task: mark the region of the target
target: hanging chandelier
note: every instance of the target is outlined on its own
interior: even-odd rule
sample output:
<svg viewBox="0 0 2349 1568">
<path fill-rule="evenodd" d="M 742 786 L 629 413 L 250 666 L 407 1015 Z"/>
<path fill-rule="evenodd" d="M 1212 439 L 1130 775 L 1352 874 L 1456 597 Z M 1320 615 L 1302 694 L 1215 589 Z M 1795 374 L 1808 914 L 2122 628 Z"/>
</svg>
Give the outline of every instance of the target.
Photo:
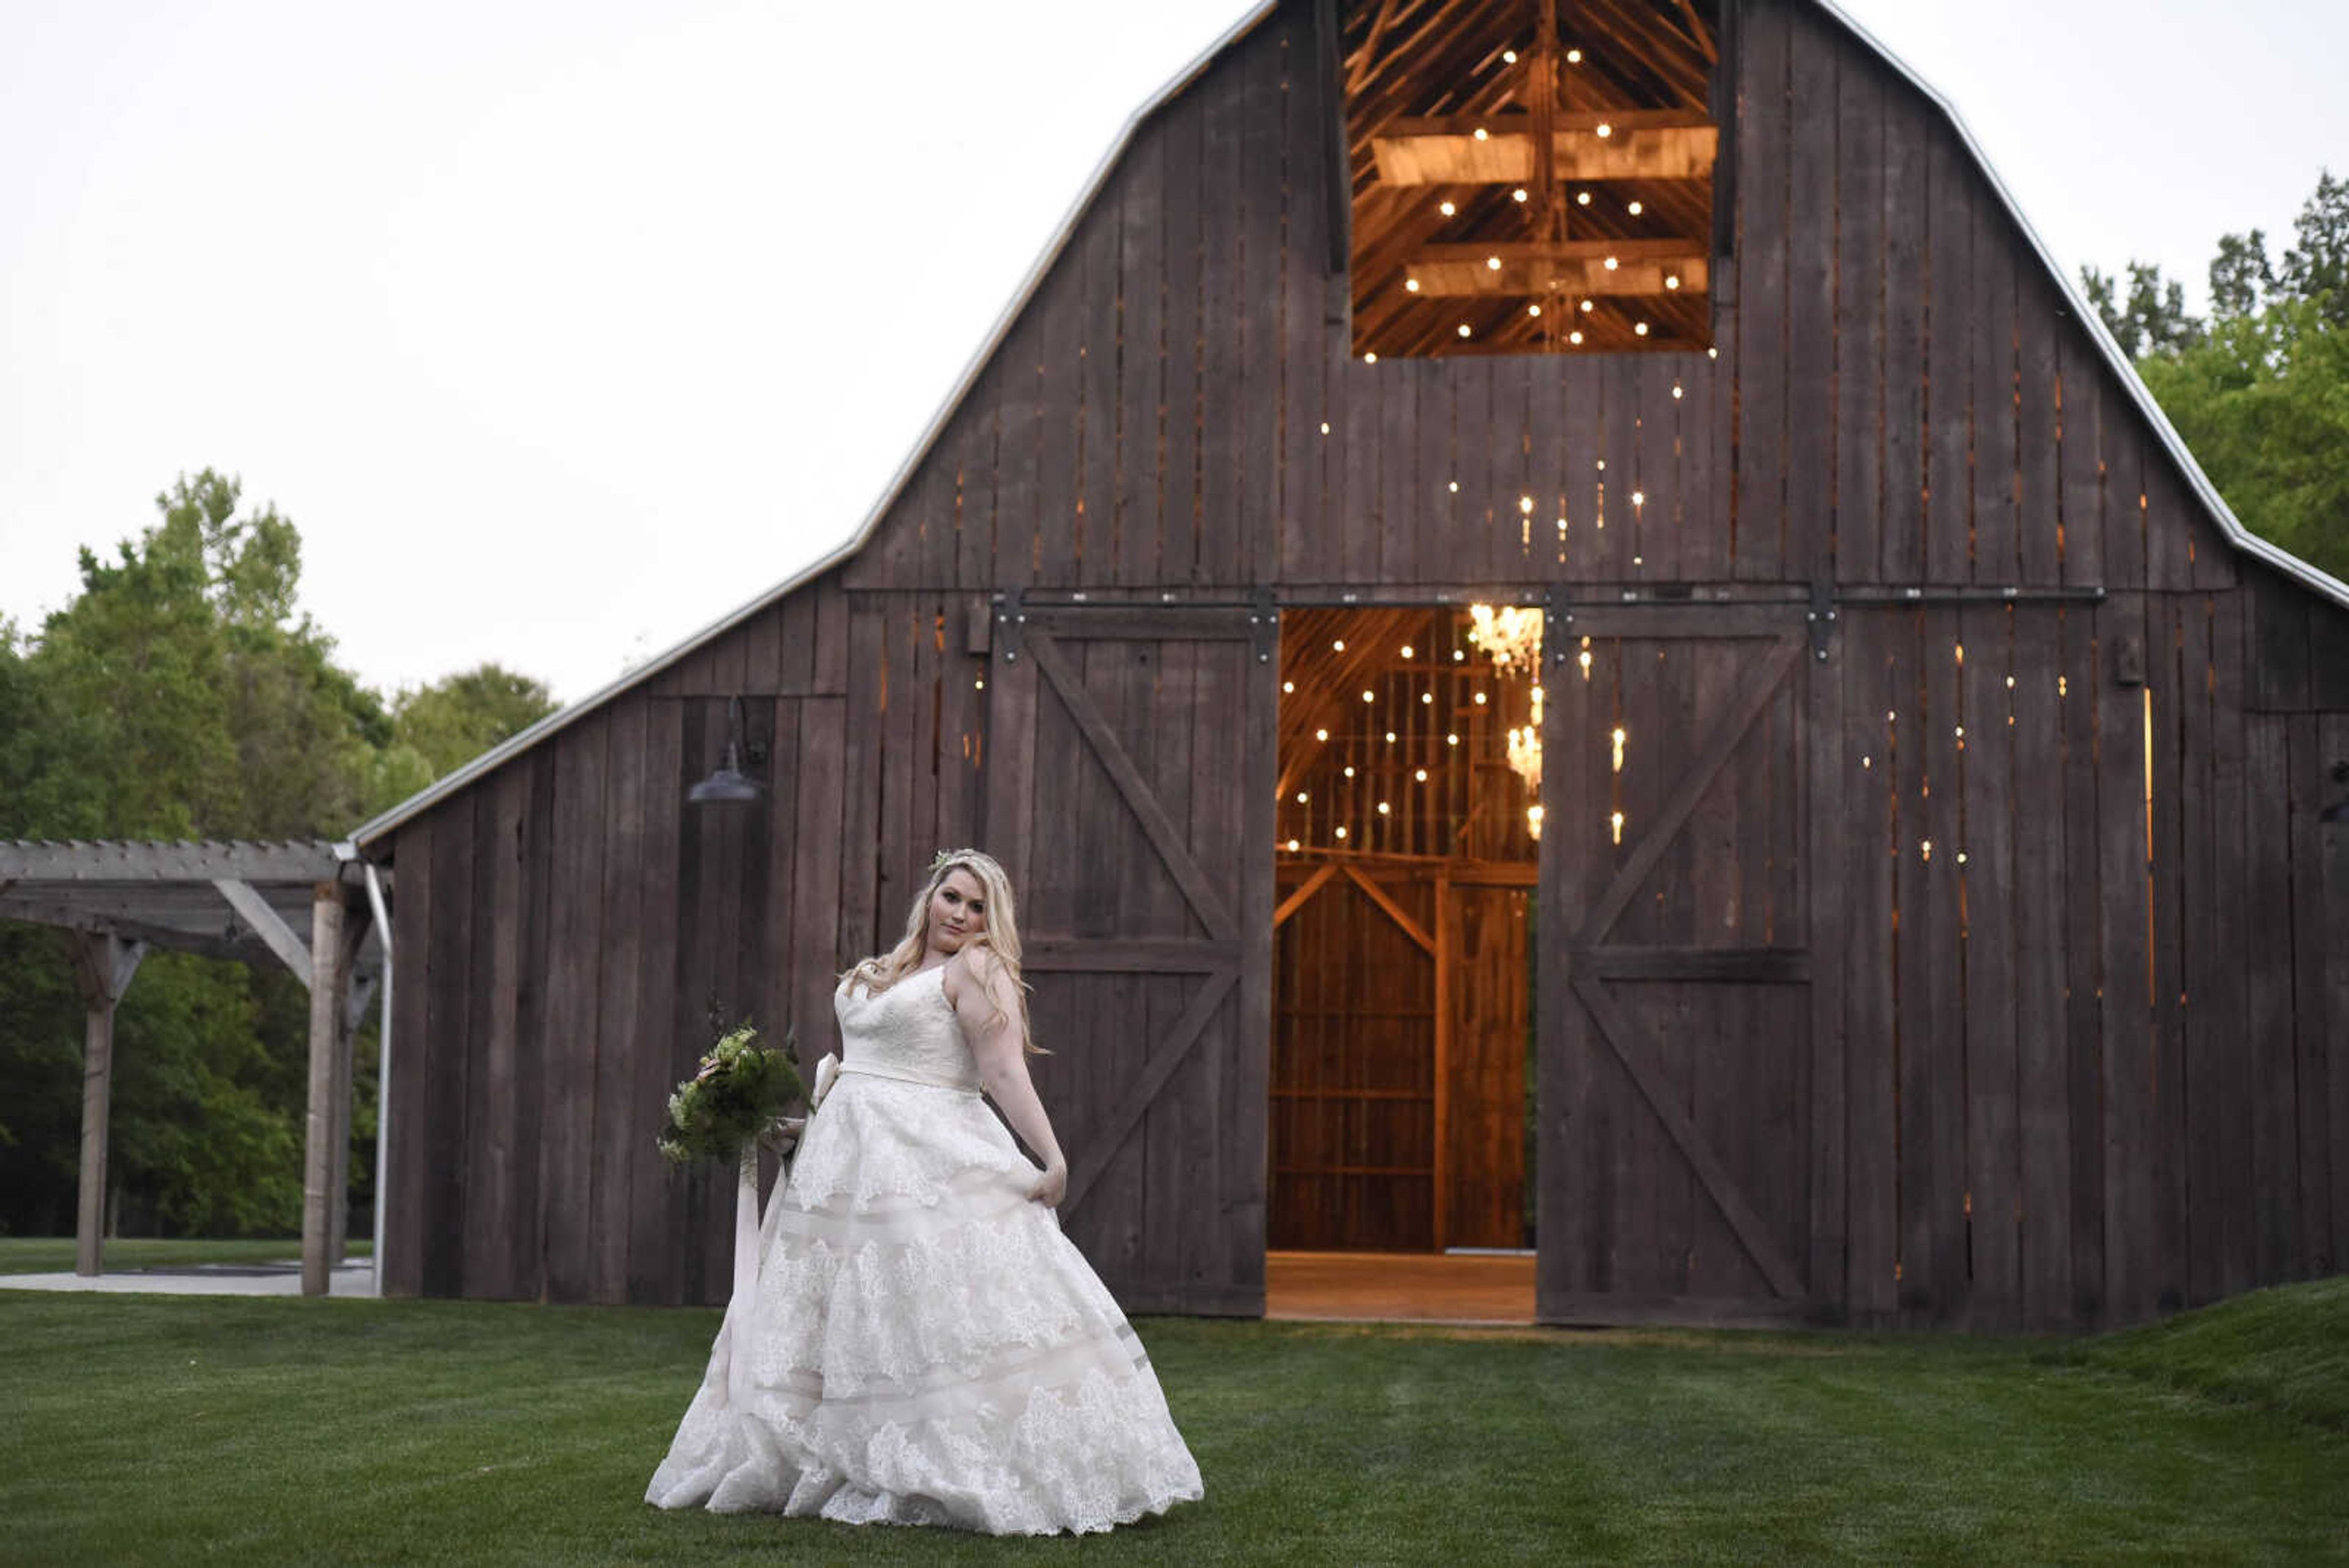
<svg viewBox="0 0 2349 1568">
<path fill-rule="evenodd" d="M 1541 609 L 1477 604 L 1470 606 L 1469 640 L 1494 660 L 1496 669 L 1505 675 L 1531 674 L 1538 670 L 1544 620 Z M 1537 841 L 1542 834 L 1542 809 L 1539 804 L 1542 761 L 1541 732 L 1544 693 L 1537 681 L 1533 687 L 1530 722 L 1506 732 L 1507 763 L 1523 781 L 1532 802 L 1527 808 L 1527 834 Z"/>
</svg>

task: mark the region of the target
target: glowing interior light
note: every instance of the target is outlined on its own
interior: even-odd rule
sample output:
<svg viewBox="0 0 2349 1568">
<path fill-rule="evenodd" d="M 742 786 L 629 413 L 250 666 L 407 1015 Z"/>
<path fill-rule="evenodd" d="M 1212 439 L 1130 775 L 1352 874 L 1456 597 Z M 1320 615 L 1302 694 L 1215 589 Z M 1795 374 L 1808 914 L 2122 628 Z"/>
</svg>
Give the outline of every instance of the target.
<svg viewBox="0 0 2349 1568">
<path fill-rule="evenodd" d="M 1300 805 L 1307 804 L 1309 798 L 1309 792 L 1300 791 L 1296 794 L 1295 798 L 1296 803 Z"/>
<path fill-rule="evenodd" d="M 1391 814 L 1391 807 L 1389 802 L 1380 801 L 1376 807 L 1378 815 L 1384 816 Z"/>
<path fill-rule="evenodd" d="M 1475 128 L 1473 133 L 1475 140 L 1482 141 L 1488 140 L 1488 133 L 1485 128 L 1480 126 Z"/>
<path fill-rule="evenodd" d="M 1301 847 L 1299 840 L 1293 838 L 1287 841 L 1287 847 L 1289 852 L 1296 852 Z"/>
<path fill-rule="evenodd" d="M 1295 688 L 1293 681 L 1284 680 L 1282 687 L 1284 693 L 1293 693 Z"/>
<path fill-rule="evenodd" d="M 1568 48 L 1566 53 L 1565 58 L 1568 64 L 1579 64 L 1582 57 L 1581 51 L 1578 48 Z"/>
<path fill-rule="evenodd" d="M 1590 313 L 1594 308 L 1594 302 L 1587 298 L 1579 302 L 1579 309 L 1585 313 Z"/>
<path fill-rule="evenodd" d="M 1863 769 L 1868 769 L 1872 768 L 1872 756 L 1868 755 L 1864 755 L 1862 759 L 1862 763 Z"/>
<path fill-rule="evenodd" d="M 1414 776 L 1416 781 L 1423 783 L 1428 779 L 1427 770 L 1422 768 L 1415 770 Z"/>
<path fill-rule="evenodd" d="M 1365 352 L 1364 358 L 1365 363 L 1373 365 L 1377 362 L 1378 357 L 1375 351 Z"/>
<path fill-rule="evenodd" d="M 1590 193 L 1587 190 L 1577 194 L 1577 205 L 1588 206 L 1591 199 Z"/>
<path fill-rule="evenodd" d="M 1316 742 L 1326 742 L 1329 738 L 1329 732 L 1325 727 L 1315 731 Z"/>
<path fill-rule="evenodd" d="M 1520 514 L 1529 514 L 1533 509 L 1533 498 L 1529 495 L 1521 495 L 1519 502 Z"/>
<path fill-rule="evenodd" d="M 1447 200 L 1439 203 L 1439 210 L 1442 215 L 1448 217 L 1454 215 L 1456 210 L 1454 202 Z"/>
<path fill-rule="evenodd" d="M 1677 290 L 1680 286 L 1680 279 L 1677 274 L 1670 274 L 1665 277 L 1665 286 L 1668 290 Z"/>
<path fill-rule="evenodd" d="M 1361 694 L 1361 701 L 1366 703 L 1371 703 L 1374 700 L 1374 695 L 1372 691 L 1365 690 Z"/>
<path fill-rule="evenodd" d="M 1464 650 L 1455 649 L 1453 652 L 1453 658 L 1454 662 L 1464 661 L 1465 658 Z"/>
<path fill-rule="evenodd" d="M 1455 746 L 1459 743 L 1456 732 L 1447 733 L 1445 738 L 1447 746 Z"/>
<path fill-rule="evenodd" d="M 2059 698 L 2068 697 L 2068 686 L 2067 678 L 2059 674 L 2058 682 Z"/>
<path fill-rule="evenodd" d="M 1433 699 L 1433 691 L 1425 691 L 1421 694 L 1421 701 L 1423 705 L 1432 705 Z"/>
<path fill-rule="evenodd" d="M 1496 255 L 1489 255 L 1486 263 L 1488 270 L 1498 271 L 1502 265 L 1501 259 Z"/>
<path fill-rule="evenodd" d="M 1537 804 L 1527 806 L 1527 822 L 1529 836 L 1537 840 L 1540 836 L 1543 817 L 1543 807 Z"/>
<path fill-rule="evenodd" d="M 1530 317 L 1538 317 L 1541 314 L 1541 306 L 1537 304 L 1528 304 L 1528 313 Z"/>
<path fill-rule="evenodd" d="M 1602 140 L 1611 137 L 1612 131 L 1611 124 L 1603 121 L 1595 126 L 1595 135 Z"/>
<path fill-rule="evenodd" d="M 1954 727 L 1955 736 L 1960 739 L 1963 738 L 1965 732 L 1963 725 L 1958 725 Z"/>
<path fill-rule="evenodd" d="M 985 690 L 985 679 L 982 677 L 975 680 L 974 685 L 977 690 Z"/>
<path fill-rule="evenodd" d="M 1619 258 L 1613 255 L 1609 255 L 1604 260 L 1603 265 L 1606 270 L 1612 271 L 1619 269 Z"/>
<path fill-rule="evenodd" d="M 1619 773 L 1623 769 L 1627 731 L 1619 726 L 1613 729 L 1611 732 L 1612 754 L 1612 770 Z"/>
<path fill-rule="evenodd" d="M 1713 347 L 1707 349 L 1708 358 L 1717 360 L 1718 355 L 1718 351 L 1717 347 Z"/>
<path fill-rule="evenodd" d="M 1526 202 L 1528 199 L 1528 192 L 1523 188 L 1516 188 L 1513 192 L 1513 200 L 1520 203 Z"/>
<path fill-rule="evenodd" d="M 1348 836 L 1348 829 L 1342 825 L 1334 829 L 1334 836 L 1341 841 Z"/>
<path fill-rule="evenodd" d="M 1636 216 L 1641 214 L 1643 211 L 1643 204 L 1635 199 L 1627 204 L 1627 213 L 1630 215 Z"/>
<path fill-rule="evenodd" d="M 1622 842 L 1622 832 L 1625 817 L 1623 813 L 1618 811 L 1610 814 L 1610 823 L 1612 842 L 1618 846 Z"/>
<path fill-rule="evenodd" d="M 1644 505 L 1644 494 L 1642 491 L 1635 490 L 1632 493 L 1630 498 L 1632 503 L 1635 506 Z"/>
<path fill-rule="evenodd" d="M 1635 555 L 1632 559 L 1632 565 L 1635 566 L 1640 566 L 1644 565 L 1644 557 L 1640 555 Z"/>
<path fill-rule="evenodd" d="M 1400 650 L 1400 656 L 1406 660 L 1413 657 L 1413 649 L 1412 645 L 1403 645 Z"/>
<path fill-rule="evenodd" d="M 1344 651 L 1345 644 L 1342 639 L 1332 640 L 1332 651 L 1340 652 Z"/>
<path fill-rule="evenodd" d="M 1448 489 L 1450 493 L 1456 493 L 1459 489 L 1458 482 L 1455 480 L 1448 483 Z"/>
<path fill-rule="evenodd" d="M 1394 743 L 1397 738 L 1395 732 L 1386 732 L 1384 737 L 1385 742 L 1389 744 Z"/>
<path fill-rule="evenodd" d="M 1473 701 L 1476 705 L 1485 705 L 1487 700 L 1485 692 L 1479 691 L 1474 694 Z"/>
<path fill-rule="evenodd" d="M 1634 328 L 1635 335 L 1643 337 L 1649 334 L 1649 326 L 1645 321 L 1636 322 Z"/>
<path fill-rule="evenodd" d="M 1326 437 L 1330 432 L 1330 427 L 1327 421 L 1322 421 L 1319 425 L 1319 433 Z"/>
<path fill-rule="evenodd" d="M 1888 711 L 1887 715 L 1887 720 L 1888 723 L 1897 722 L 1897 711 Z"/>
<path fill-rule="evenodd" d="M 1595 468 L 1597 472 L 1604 472 L 1606 469 L 1606 460 L 1602 458 L 1595 460 Z"/>
<path fill-rule="evenodd" d="M 1957 854 L 1955 857 L 1958 864 L 1962 865 L 1966 864 L 1968 860 L 1968 853 L 1961 849 Z"/>
<path fill-rule="evenodd" d="M 1468 323 L 1461 323 L 1457 328 L 1458 336 L 1464 338 L 1470 337 L 1472 329 Z"/>
<path fill-rule="evenodd" d="M 1421 288 L 1421 283 L 1414 277 L 1407 277 L 1404 286 L 1407 292 L 1417 293 Z"/>
<path fill-rule="evenodd" d="M 1516 63 L 1517 57 L 1516 52 L 1512 49 L 1504 51 L 1503 57 L 1505 63 L 1511 64 Z"/>
<path fill-rule="evenodd" d="M 1676 382 L 1671 389 L 1671 396 L 1676 400 L 1683 399 L 1683 388 Z"/>
<path fill-rule="evenodd" d="M 1348 763 L 1343 770 L 1343 776 L 1350 778 L 1354 777 L 1357 772 L 1353 765 Z"/>
<path fill-rule="evenodd" d="M 1578 328 L 1569 333 L 1569 343 L 1579 346 L 1584 340 L 1584 335 Z"/>
<path fill-rule="evenodd" d="M 1932 847 L 1930 839 L 1920 841 L 1920 855 L 1923 861 L 1930 862 Z"/>
<path fill-rule="evenodd" d="M 1578 663 L 1583 679 L 1587 681 L 1590 677 L 1592 666 L 1592 655 L 1586 649 L 1578 654 Z"/>
<path fill-rule="evenodd" d="M 2016 683 L 2015 677 L 2010 673 L 2005 679 L 2005 684 L 2007 689 L 2011 690 L 2014 689 Z"/>
</svg>

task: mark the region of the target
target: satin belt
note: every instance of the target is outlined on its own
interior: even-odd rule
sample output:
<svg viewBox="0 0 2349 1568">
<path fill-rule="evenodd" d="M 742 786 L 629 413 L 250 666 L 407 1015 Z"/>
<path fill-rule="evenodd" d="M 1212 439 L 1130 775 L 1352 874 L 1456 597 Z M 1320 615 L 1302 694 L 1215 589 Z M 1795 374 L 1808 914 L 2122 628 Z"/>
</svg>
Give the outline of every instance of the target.
<svg viewBox="0 0 2349 1568">
<path fill-rule="evenodd" d="M 843 1062 L 837 1070 L 842 1074 L 862 1074 L 955 1091 L 975 1096 L 983 1093 L 979 1085 L 965 1081 L 921 1072 L 916 1069 L 876 1064 Z"/>
</svg>

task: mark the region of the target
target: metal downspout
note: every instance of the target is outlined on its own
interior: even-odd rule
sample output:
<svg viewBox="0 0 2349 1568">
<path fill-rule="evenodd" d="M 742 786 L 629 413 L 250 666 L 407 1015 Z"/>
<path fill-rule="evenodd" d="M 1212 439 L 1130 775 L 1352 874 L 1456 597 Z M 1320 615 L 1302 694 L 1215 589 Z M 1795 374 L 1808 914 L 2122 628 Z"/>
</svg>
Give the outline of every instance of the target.
<svg viewBox="0 0 2349 1568">
<path fill-rule="evenodd" d="M 374 1202 L 372 1295 L 382 1297 L 386 1251 L 387 1182 L 389 1117 L 389 1071 L 391 1060 L 393 982 L 394 978 L 392 930 L 378 870 L 372 862 L 364 862 L 367 888 L 376 929 L 383 949 L 384 967 L 379 993 L 379 1023 L 378 1098 Z"/>
</svg>

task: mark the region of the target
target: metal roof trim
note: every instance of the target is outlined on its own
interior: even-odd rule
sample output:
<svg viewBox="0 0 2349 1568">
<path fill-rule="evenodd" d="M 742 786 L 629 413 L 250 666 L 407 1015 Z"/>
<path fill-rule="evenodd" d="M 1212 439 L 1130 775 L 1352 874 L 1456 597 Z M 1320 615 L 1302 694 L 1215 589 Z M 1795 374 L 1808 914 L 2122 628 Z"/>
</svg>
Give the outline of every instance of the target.
<svg viewBox="0 0 2349 1568">
<path fill-rule="evenodd" d="M 366 846 L 601 705 L 671 666 L 701 644 L 727 631 L 862 551 L 1048 274 L 1143 122 L 1274 11 L 1279 0 L 1261 0 L 1198 54 L 1128 117 L 1030 270 L 850 540 L 805 568 L 591 694 L 539 722 L 352 831 L 351 841 Z M 1939 90 L 1833 0 L 1813 1 L 1944 114 L 2104 356 L 2196 493 L 2234 546 L 2349 608 L 2349 586 L 2247 530 L 2228 506 L 2089 305 L 2063 270 L 1957 109 Z"/>
<path fill-rule="evenodd" d="M 801 571 L 587 696 L 537 722 L 351 831 L 350 840 L 366 846 L 603 704 L 671 666 L 701 644 L 732 628 L 859 553 L 870 539 L 1048 275 L 1145 120 L 1201 75 L 1220 55 L 1272 13 L 1279 0 L 1261 0 L 1202 50 L 1129 116 L 1061 218 L 1037 259 L 852 537 Z"/>
<path fill-rule="evenodd" d="M 1834 0 L 1813 1 L 1920 92 L 1943 114 L 2063 294 L 2065 300 L 2197 494 L 2233 545 L 2349 608 L 2349 586 L 2250 531 L 2231 511 L 2084 295 L 2061 266 L 1953 103 Z"/>
</svg>

